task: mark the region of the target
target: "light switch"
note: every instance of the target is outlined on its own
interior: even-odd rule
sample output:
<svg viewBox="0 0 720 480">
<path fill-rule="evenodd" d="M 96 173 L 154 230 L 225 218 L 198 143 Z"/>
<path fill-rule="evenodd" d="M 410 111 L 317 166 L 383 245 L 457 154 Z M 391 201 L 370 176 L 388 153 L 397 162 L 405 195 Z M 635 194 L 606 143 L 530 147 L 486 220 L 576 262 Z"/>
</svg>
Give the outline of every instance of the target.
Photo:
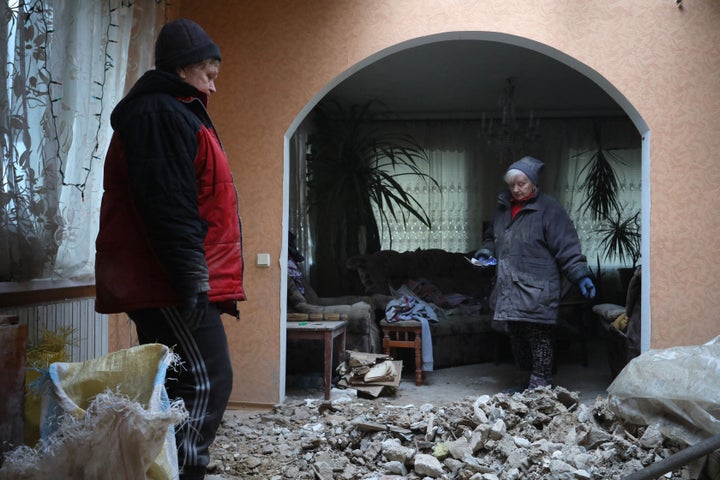
<svg viewBox="0 0 720 480">
<path fill-rule="evenodd" d="M 257 256 L 257 266 L 260 267 L 269 267 L 270 265 L 270 254 L 268 253 L 258 253 Z"/>
</svg>

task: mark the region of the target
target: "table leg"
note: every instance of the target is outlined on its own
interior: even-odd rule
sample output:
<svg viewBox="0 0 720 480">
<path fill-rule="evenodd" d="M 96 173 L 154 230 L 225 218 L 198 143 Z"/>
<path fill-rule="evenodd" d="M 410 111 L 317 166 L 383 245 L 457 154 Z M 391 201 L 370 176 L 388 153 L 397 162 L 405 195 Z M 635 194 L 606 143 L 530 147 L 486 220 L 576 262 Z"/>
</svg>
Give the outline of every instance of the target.
<svg viewBox="0 0 720 480">
<path fill-rule="evenodd" d="M 346 329 L 343 328 L 339 336 L 339 343 L 340 347 L 339 352 L 339 362 L 341 362 L 345 360 L 344 355 L 345 357 L 346 345 Z"/>
<path fill-rule="evenodd" d="M 324 397 L 326 401 L 330 399 L 331 376 L 333 355 L 333 344 L 334 344 L 332 331 L 325 331 L 324 334 Z"/>
<path fill-rule="evenodd" d="M 414 342 L 415 356 L 415 364 L 416 368 L 415 377 L 415 382 L 416 386 L 422 386 L 422 352 L 422 338 L 421 334 L 416 333 Z"/>
</svg>

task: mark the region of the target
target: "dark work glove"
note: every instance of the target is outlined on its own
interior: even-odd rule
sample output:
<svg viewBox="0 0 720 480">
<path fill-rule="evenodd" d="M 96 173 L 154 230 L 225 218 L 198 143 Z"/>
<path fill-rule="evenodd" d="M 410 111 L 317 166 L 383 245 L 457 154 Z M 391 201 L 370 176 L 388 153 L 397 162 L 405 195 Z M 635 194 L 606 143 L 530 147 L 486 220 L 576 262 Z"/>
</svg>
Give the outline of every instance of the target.
<svg viewBox="0 0 720 480">
<path fill-rule="evenodd" d="M 590 299 L 594 298 L 596 294 L 596 289 L 592 281 L 589 277 L 585 277 L 580 280 L 578 284 L 582 294 L 585 298 Z"/>
<path fill-rule="evenodd" d="M 484 250 L 479 250 L 477 251 L 476 251 L 473 257 L 474 258 L 478 260 L 480 260 L 487 259 L 488 257 Z"/>
<path fill-rule="evenodd" d="M 474 266 L 484 270 L 489 267 L 497 265 L 497 260 L 491 255 L 490 255 L 486 249 L 481 249 L 475 253 L 471 262 Z"/>
<path fill-rule="evenodd" d="M 191 331 L 195 330 L 206 317 L 209 301 L 207 292 L 201 292 L 196 295 L 187 298 L 183 304 L 181 310 L 181 314 L 185 323 Z"/>
</svg>

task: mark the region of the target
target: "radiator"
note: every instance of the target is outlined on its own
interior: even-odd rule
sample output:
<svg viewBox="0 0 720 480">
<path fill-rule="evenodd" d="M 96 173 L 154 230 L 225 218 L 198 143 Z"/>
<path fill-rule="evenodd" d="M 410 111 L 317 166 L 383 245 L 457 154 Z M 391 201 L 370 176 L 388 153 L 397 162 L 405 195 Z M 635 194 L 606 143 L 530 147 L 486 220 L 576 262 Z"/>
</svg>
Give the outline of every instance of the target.
<svg viewBox="0 0 720 480">
<path fill-rule="evenodd" d="M 98 357 L 108 353 L 108 316 L 94 312 L 94 298 L 81 298 L 48 304 L 41 304 L 9 308 L 0 310 L 0 314 L 11 315 L 17 315 L 20 323 L 28 326 L 28 345 L 39 343 L 44 330 L 57 331 L 64 328 L 73 331 L 66 350 L 71 353 L 71 361 L 78 362 Z"/>
</svg>

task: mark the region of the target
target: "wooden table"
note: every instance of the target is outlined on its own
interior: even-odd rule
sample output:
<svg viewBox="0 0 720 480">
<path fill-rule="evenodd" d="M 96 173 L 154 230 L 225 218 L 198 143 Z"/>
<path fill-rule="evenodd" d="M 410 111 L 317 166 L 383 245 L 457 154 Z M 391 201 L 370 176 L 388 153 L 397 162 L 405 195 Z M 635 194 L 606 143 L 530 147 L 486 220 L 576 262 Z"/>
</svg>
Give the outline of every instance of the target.
<svg viewBox="0 0 720 480">
<path fill-rule="evenodd" d="M 330 392 L 332 372 L 334 357 L 334 349 L 336 342 L 338 347 L 337 352 L 339 359 L 345 354 L 346 327 L 347 321 L 307 321 L 295 322 L 287 321 L 287 340 L 322 340 L 324 345 L 324 396 L 325 400 L 330 400 Z"/>
</svg>

